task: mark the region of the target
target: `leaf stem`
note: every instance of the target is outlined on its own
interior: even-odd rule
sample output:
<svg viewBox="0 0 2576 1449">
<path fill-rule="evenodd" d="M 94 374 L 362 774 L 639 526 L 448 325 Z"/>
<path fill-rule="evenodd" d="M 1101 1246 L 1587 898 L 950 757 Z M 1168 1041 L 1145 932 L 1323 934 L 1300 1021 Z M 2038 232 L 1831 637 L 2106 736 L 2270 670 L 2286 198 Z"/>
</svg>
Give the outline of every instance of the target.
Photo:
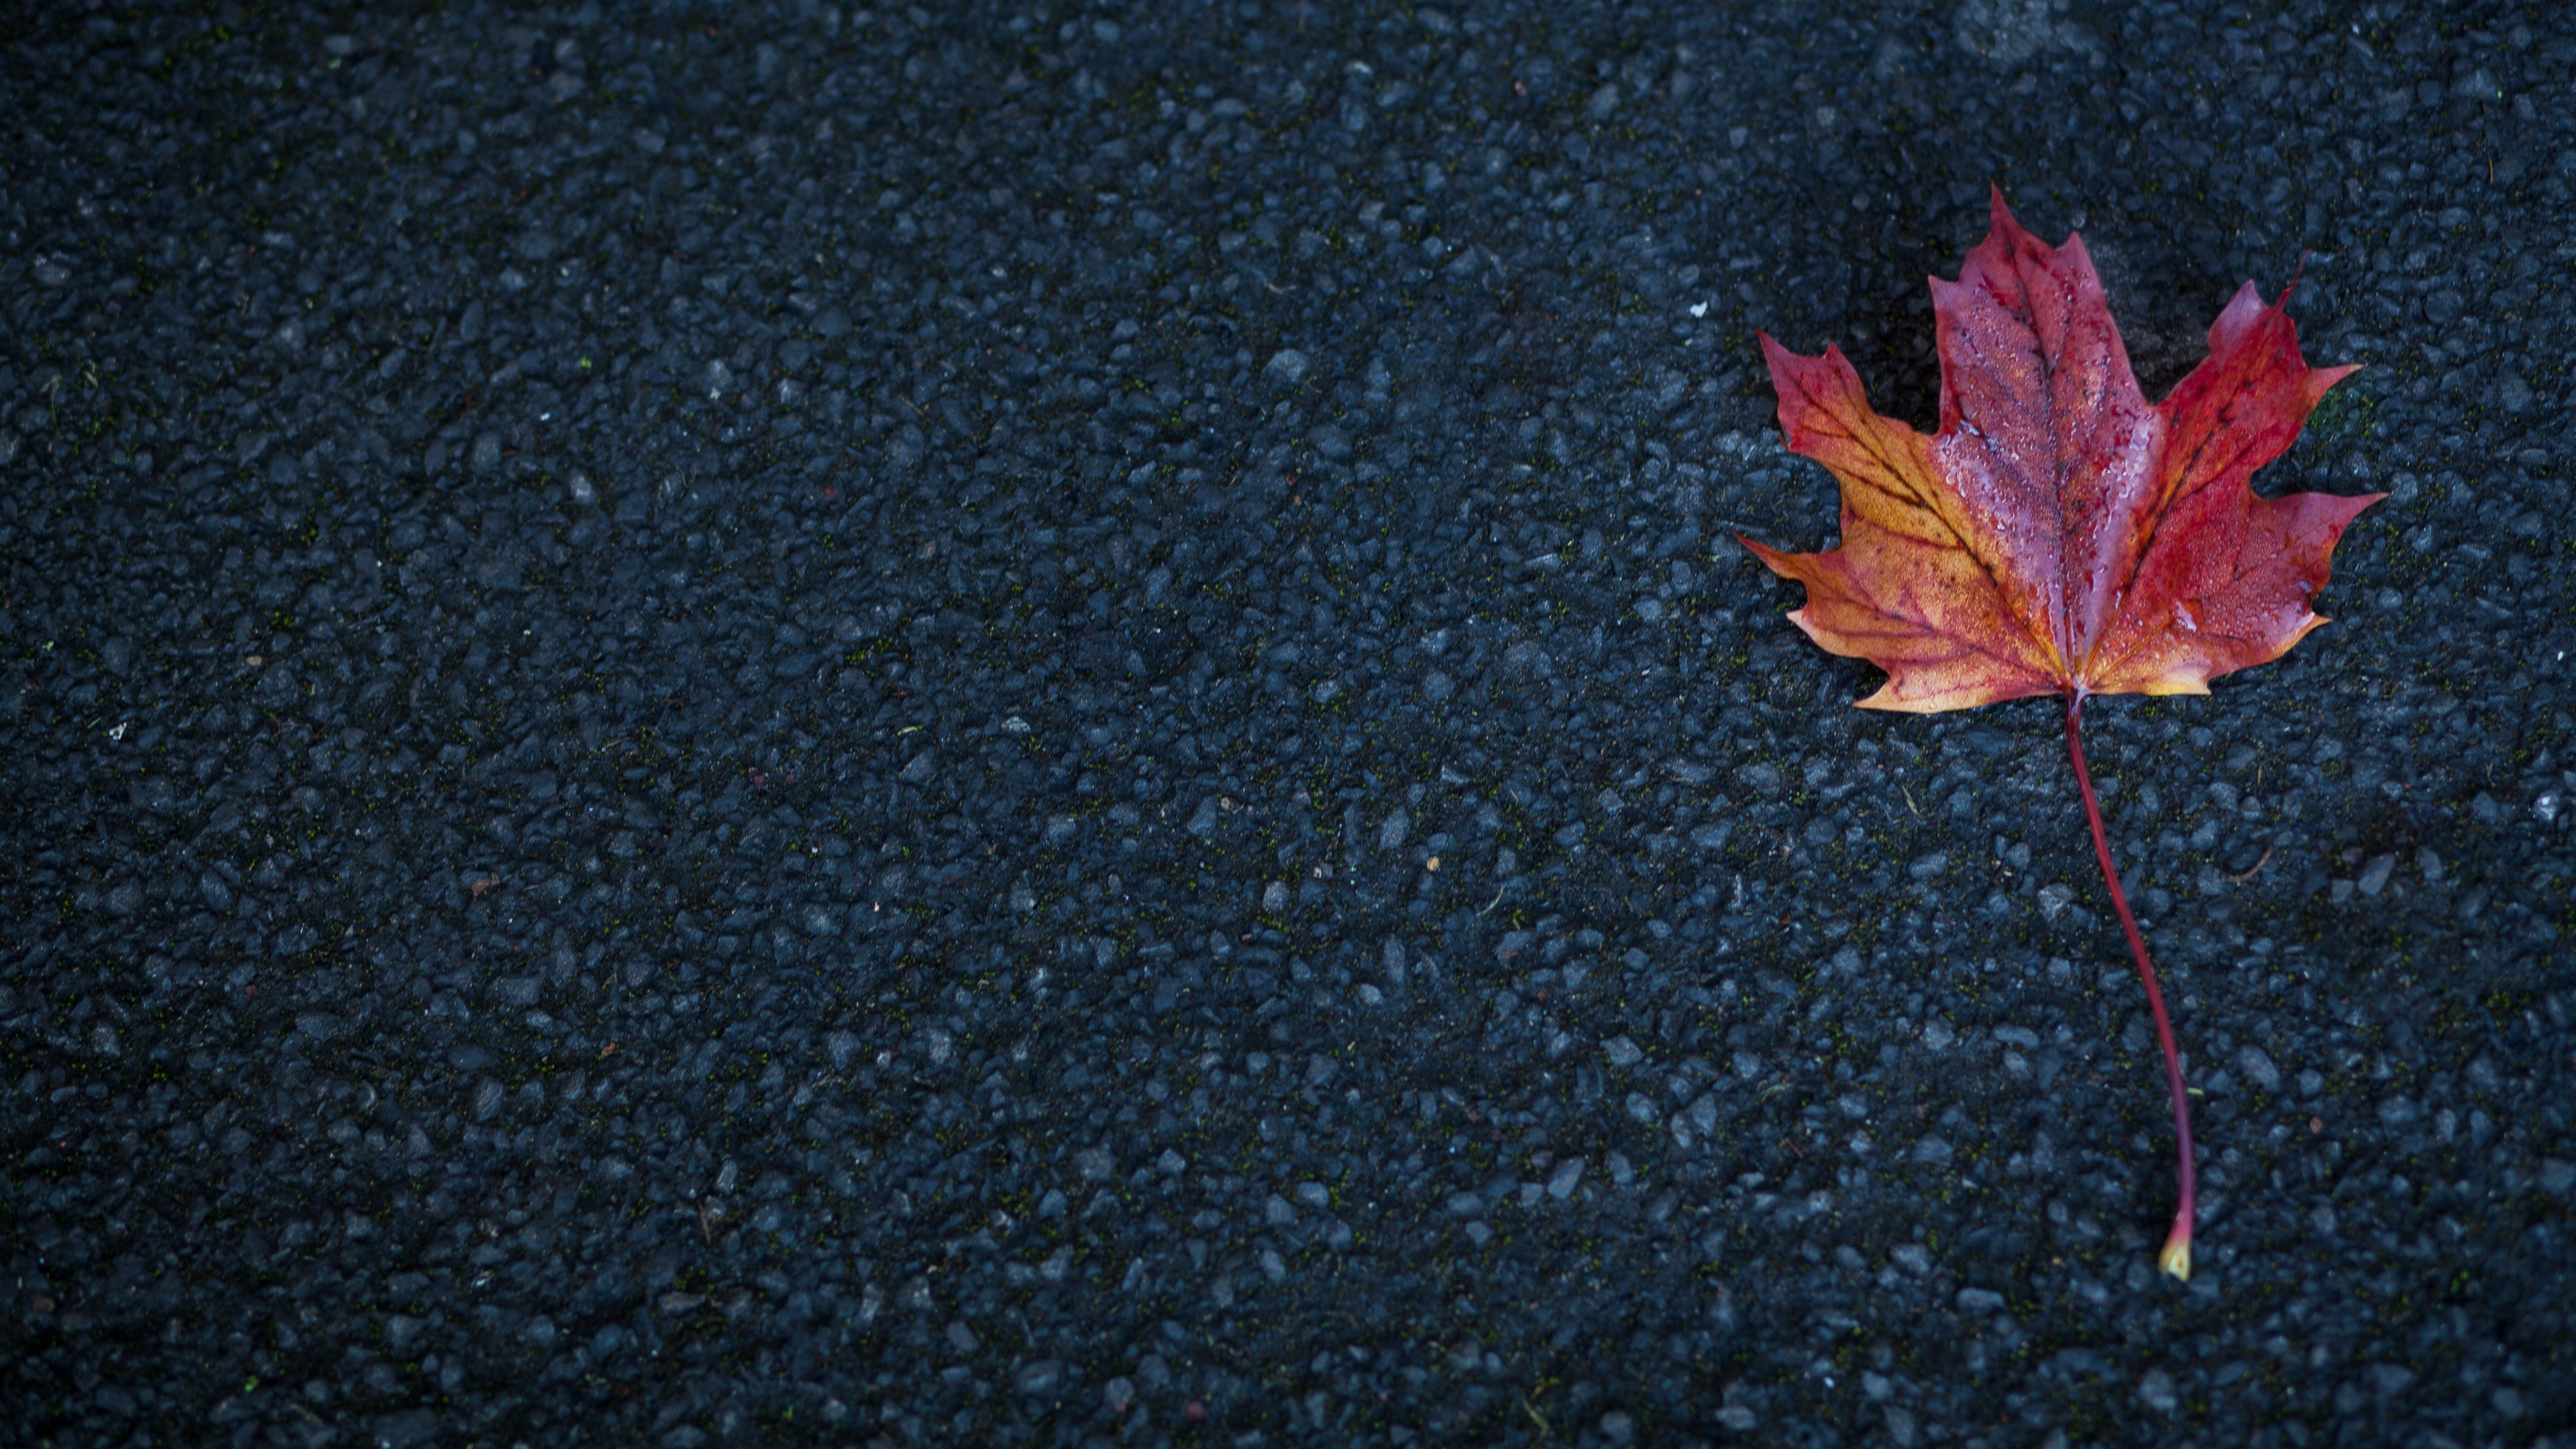
<svg viewBox="0 0 2576 1449">
<path fill-rule="evenodd" d="M 2162 1049 L 2178 1142 L 2178 1204 L 2173 1226 L 2158 1260 L 2161 1269 L 2179 1280 L 2189 1279 L 2195 1207 L 2195 1168 L 2188 1102 L 2175 1039 L 2157 978 L 2113 862 L 2102 816 L 2081 745 L 2080 722 L 2083 693 L 2068 691 L 2065 724 L 2068 751 L 2088 819 L 2100 869 L 2146 993 Z"/>
</svg>

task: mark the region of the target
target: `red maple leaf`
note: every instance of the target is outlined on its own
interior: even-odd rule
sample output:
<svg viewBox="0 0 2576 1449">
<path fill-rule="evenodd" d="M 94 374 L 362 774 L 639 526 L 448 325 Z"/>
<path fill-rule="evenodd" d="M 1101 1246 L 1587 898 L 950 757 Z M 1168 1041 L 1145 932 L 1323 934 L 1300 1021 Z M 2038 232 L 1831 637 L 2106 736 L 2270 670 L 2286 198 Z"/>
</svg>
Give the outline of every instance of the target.
<svg viewBox="0 0 2576 1449">
<path fill-rule="evenodd" d="M 1932 713 L 2050 692 L 2065 697 L 2065 733 L 2104 876 L 2153 1009 L 2166 1061 L 2180 1152 L 2178 1211 L 2161 1262 L 2176 1277 L 2188 1277 L 2194 1192 L 2187 1100 L 2162 995 L 2113 866 L 2079 737 L 2082 701 L 2096 693 L 2205 694 L 2209 678 L 2276 658 L 2323 621 L 2310 607 L 2345 525 L 2379 495 L 2256 497 L 2250 475 L 2287 449 L 2319 398 L 2353 368 L 2307 368 L 2282 302 L 2267 306 L 2249 281 L 2209 328 L 2210 355 L 2158 406 L 2145 403 L 2080 236 L 2052 249 L 2017 226 L 1997 191 L 1988 239 L 1968 255 L 1957 283 L 1932 280 L 1942 378 L 1939 430 L 1929 436 L 1871 411 L 1852 366 L 1830 345 L 1822 358 L 1797 357 L 1762 335 L 1790 448 L 1824 464 L 1841 483 L 1841 546 L 1821 553 L 1787 554 L 1743 540 L 1774 572 L 1807 585 L 1807 605 L 1789 616 L 1825 650 L 1878 663 L 1890 678 L 1862 707 Z"/>
</svg>

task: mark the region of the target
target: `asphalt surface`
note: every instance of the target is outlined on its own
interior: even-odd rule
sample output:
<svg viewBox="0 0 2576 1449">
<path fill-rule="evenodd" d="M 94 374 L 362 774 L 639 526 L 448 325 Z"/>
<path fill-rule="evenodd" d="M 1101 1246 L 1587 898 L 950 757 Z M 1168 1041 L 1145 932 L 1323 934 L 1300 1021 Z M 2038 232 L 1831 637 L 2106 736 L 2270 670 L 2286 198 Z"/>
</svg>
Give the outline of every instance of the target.
<svg viewBox="0 0 2576 1449">
<path fill-rule="evenodd" d="M 2124 7 L 1976 0 L 1945 6 L 1072 7 L 38 7 L 11 21 L 0 90 L 0 1439 L 42 1445 L 999 1444 L 2560 1445 L 2576 1444 L 2576 976 L 2571 976 L 2570 189 L 2576 22 L 2555 6 Z M 1927 719 L 1852 711 L 1877 671 L 1811 648 L 1733 532 L 1806 548 L 1832 536 L 1831 482 L 1779 450 L 1753 332 L 1849 351 L 1883 411 L 1929 423 L 1936 383 L 1925 287 L 1983 235 L 1990 180 L 2043 237 L 2083 230 L 2151 395 L 2179 378 L 2238 283 L 2288 284 L 2313 363 L 2365 362 L 2261 486 L 2389 493 L 2345 539 L 2317 635 L 2203 700 L 2097 701 L 2087 739 L 2192 1066 L 2205 1208 L 2188 1286 L 2153 1272 L 2173 1171 L 2160 1069 L 2045 700 Z"/>
</svg>

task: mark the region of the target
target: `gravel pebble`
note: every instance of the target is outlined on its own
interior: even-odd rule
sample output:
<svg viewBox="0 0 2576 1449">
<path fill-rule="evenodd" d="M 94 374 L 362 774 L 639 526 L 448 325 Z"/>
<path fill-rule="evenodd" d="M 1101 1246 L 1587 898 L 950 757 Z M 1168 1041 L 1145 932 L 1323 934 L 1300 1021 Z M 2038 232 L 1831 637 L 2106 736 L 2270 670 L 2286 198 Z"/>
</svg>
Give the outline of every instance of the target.
<svg viewBox="0 0 2576 1449">
<path fill-rule="evenodd" d="M 2180 1406 L 2180 1400 L 2172 1376 L 2160 1367 L 2145 1372 L 2138 1381 L 2137 1394 L 2140 1401 L 2150 1409 L 2163 1414 L 2173 1414 Z"/>
</svg>

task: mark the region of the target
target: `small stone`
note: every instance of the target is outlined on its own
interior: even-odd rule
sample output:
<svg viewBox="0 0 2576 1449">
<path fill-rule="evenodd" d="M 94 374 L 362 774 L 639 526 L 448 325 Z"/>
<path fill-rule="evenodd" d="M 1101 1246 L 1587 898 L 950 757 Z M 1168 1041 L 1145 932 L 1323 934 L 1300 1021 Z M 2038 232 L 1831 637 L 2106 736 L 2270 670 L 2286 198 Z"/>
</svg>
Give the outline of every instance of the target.
<svg viewBox="0 0 2576 1449">
<path fill-rule="evenodd" d="M 2265 1092 L 2277 1092 L 2281 1083 L 2281 1076 L 2277 1066 L 2261 1048 L 2250 1044 L 2240 1049 L 2237 1058 L 2237 1064 L 2244 1074 Z"/>
<path fill-rule="evenodd" d="M 1717 1103 L 1713 1094 L 1703 1093 L 1676 1120 L 1687 1119 L 1701 1138 L 1708 1139 L 1714 1136 L 1718 1115 Z"/>
<path fill-rule="evenodd" d="M 415 1408 L 381 1416 L 374 1420 L 371 1427 L 373 1449 L 409 1449 L 434 1441 L 440 1426 L 440 1418 L 436 1412 L 425 1408 Z"/>
<path fill-rule="evenodd" d="M 1311 372 L 1312 362 L 1306 353 L 1293 348 L 1280 350 L 1271 357 L 1264 368 L 1264 376 L 1280 386 L 1295 387 Z"/>
<path fill-rule="evenodd" d="M 2149 1369 L 2140 1379 L 2137 1388 L 2138 1397 L 2145 1405 L 2156 1412 L 2168 1414 L 2176 1412 L 2180 1405 L 2175 1385 L 2169 1373 L 2161 1368 Z"/>
<path fill-rule="evenodd" d="M 1546 1192 L 1551 1198 L 1562 1201 L 1570 1197 L 1581 1182 L 1585 1168 L 1585 1159 L 1578 1157 L 1564 1160 L 1556 1165 L 1546 1182 Z"/>
<path fill-rule="evenodd" d="M 1379 849 L 1392 851 L 1401 847 L 1409 833 L 1410 817 L 1405 810 L 1397 809 L 1382 823 L 1378 836 Z"/>
<path fill-rule="evenodd" d="M 855 1059 L 862 1046 L 861 1039 L 855 1034 L 842 1029 L 827 1033 L 825 1044 L 835 1071 L 846 1071 Z"/>
<path fill-rule="evenodd" d="M 1262 895 L 1261 908 L 1267 914 L 1277 914 L 1285 910 L 1289 903 L 1290 897 L 1289 889 L 1284 882 L 1274 880 L 1267 884 Z"/>
<path fill-rule="evenodd" d="M 2527 382 L 2516 372 L 2508 369 L 2501 373 L 2495 396 L 2499 405 L 2508 413 L 2520 413 L 2529 408 L 2533 400 L 2533 393 Z"/>
<path fill-rule="evenodd" d="M 1629 1036 L 1621 1035 L 1604 1043 L 1604 1050 L 1613 1066 L 1622 1069 L 1633 1067 L 1644 1059 L 1644 1052 Z"/>
<path fill-rule="evenodd" d="M 2375 897 L 2385 888 L 2395 868 L 2397 858 L 2392 854 L 2381 854 L 2371 859 L 2355 882 L 2357 890 L 2364 896 Z"/>
<path fill-rule="evenodd" d="M 1513 678 L 1531 680 L 1548 678 L 1555 673 L 1553 658 L 1537 640 L 1526 639 L 1510 646 L 1504 651 L 1503 661 L 1506 672 Z"/>
<path fill-rule="evenodd" d="M 973 1353 L 980 1347 L 980 1339 L 963 1320 L 954 1320 L 946 1326 L 945 1336 L 950 1344 L 960 1353 Z"/>
<path fill-rule="evenodd" d="M 1965 0 L 1955 14 L 1954 33 L 1961 48 L 1999 67 L 2014 66 L 2056 48 L 2084 49 L 2092 47 L 2093 41 L 2071 21 L 2060 18 L 2062 7 L 2022 0 Z"/>
<path fill-rule="evenodd" d="M 1021 1366 L 1014 1375 L 1014 1388 L 1019 1393 L 1032 1396 L 1043 1396 L 1055 1392 L 1065 1378 L 1064 1365 L 1058 1360 L 1047 1358 L 1035 1360 Z"/>
</svg>

